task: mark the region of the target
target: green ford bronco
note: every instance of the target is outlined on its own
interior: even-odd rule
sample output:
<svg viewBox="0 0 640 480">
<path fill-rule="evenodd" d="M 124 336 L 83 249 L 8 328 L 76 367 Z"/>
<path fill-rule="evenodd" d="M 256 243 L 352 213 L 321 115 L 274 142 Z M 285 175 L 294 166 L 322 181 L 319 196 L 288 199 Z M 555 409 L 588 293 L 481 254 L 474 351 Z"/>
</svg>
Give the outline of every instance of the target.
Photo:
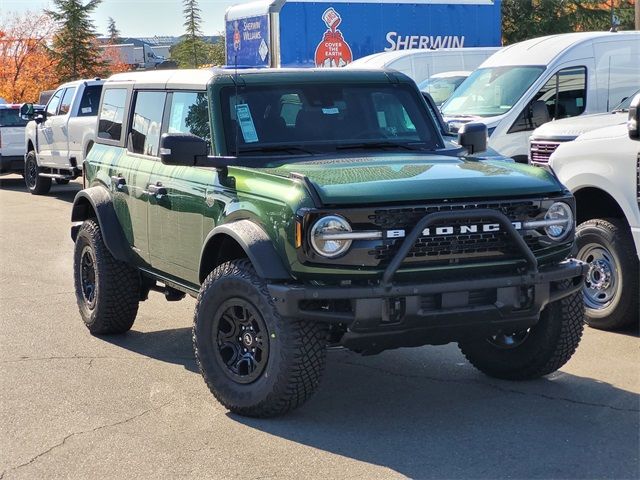
<svg viewBox="0 0 640 480">
<path fill-rule="evenodd" d="M 250 416 L 275 416 L 302 404 L 315 390 L 322 374 L 327 346 L 341 346 L 368 356 L 392 348 L 458 342 L 466 358 L 485 374 L 516 381 L 550 374 L 568 361 L 579 343 L 583 327 L 582 285 L 585 265 L 569 257 L 574 239 L 575 200 L 551 173 L 502 158 L 481 156 L 486 147 L 486 127 L 470 123 L 460 131 L 456 142 L 442 134 L 439 122 L 411 79 L 392 71 L 322 70 L 212 70 L 126 73 L 113 76 L 104 84 L 98 117 L 97 138 L 83 168 L 84 189 L 77 194 L 72 210 L 75 290 L 81 316 L 92 335 L 123 333 L 132 328 L 139 304 L 152 290 L 164 293 L 167 300 L 179 300 L 187 294 L 197 298 L 193 327 L 194 350 L 199 368 L 211 392 L 228 410 Z"/>
</svg>

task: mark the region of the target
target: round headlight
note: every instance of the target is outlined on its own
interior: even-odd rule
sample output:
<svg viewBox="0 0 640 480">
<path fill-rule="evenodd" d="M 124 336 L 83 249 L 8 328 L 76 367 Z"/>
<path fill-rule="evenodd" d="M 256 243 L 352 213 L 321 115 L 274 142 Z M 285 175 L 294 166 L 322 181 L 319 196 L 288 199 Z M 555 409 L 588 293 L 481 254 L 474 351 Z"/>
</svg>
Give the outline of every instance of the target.
<svg viewBox="0 0 640 480">
<path fill-rule="evenodd" d="M 572 210 L 568 204 L 561 202 L 557 202 L 552 204 L 545 215 L 545 220 L 551 223 L 544 228 L 545 232 L 550 239 L 557 241 L 563 240 L 569 233 L 572 229 L 574 221 Z"/>
<path fill-rule="evenodd" d="M 310 239 L 313 249 L 320 255 L 327 258 L 334 258 L 339 256 L 346 252 L 351 245 L 352 240 L 345 240 L 339 238 L 339 234 L 350 233 L 352 230 L 348 222 L 342 217 L 333 215 L 320 218 L 313 226 L 310 233 Z M 337 236 L 338 238 L 331 238 Z"/>
</svg>

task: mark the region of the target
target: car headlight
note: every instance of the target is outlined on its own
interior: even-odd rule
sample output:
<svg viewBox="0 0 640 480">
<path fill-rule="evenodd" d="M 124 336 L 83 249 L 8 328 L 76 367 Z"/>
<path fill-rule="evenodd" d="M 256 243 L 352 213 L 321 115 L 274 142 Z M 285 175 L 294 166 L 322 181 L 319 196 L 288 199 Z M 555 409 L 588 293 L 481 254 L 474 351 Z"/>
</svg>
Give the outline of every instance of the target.
<svg viewBox="0 0 640 480">
<path fill-rule="evenodd" d="M 352 244 L 352 240 L 341 238 L 345 234 L 352 232 L 352 228 L 344 218 L 336 215 L 331 215 L 323 217 L 316 221 L 311 230 L 310 235 L 310 242 L 315 252 L 324 257 L 329 258 L 335 258 L 345 253 Z"/>
<path fill-rule="evenodd" d="M 573 214 L 570 206 L 563 202 L 554 202 L 545 214 L 546 227 L 544 228 L 545 232 L 549 238 L 555 241 L 563 240 L 569 233 L 572 229 L 574 221 Z"/>
</svg>

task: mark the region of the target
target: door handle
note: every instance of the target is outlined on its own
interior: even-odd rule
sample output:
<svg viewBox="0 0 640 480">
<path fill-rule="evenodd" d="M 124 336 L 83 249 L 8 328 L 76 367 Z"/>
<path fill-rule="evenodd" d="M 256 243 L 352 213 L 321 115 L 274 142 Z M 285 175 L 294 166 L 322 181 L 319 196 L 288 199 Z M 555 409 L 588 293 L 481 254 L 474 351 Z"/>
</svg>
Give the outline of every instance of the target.
<svg viewBox="0 0 640 480">
<path fill-rule="evenodd" d="M 126 181 L 124 177 L 120 175 L 114 175 L 116 176 L 111 176 L 111 180 L 112 184 L 113 185 L 119 190 L 120 190 L 126 185 Z"/>
<path fill-rule="evenodd" d="M 151 195 L 153 195 L 158 199 L 162 198 L 164 196 L 168 194 L 166 187 L 162 186 L 162 182 L 157 182 L 156 184 L 152 184 L 148 185 L 147 189 L 147 193 Z"/>
</svg>

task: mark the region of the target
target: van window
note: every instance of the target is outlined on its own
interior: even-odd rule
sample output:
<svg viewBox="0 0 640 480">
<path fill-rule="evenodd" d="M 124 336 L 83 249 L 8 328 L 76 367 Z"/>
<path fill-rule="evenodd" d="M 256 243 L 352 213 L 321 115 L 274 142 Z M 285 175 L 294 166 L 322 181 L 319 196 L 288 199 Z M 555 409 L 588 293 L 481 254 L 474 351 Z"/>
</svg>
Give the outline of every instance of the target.
<svg viewBox="0 0 640 480">
<path fill-rule="evenodd" d="M 59 115 L 66 115 L 70 111 L 73 98 L 77 87 L 72 87 L 66 89 L 61 101 L 59 111 Z"/>
<path fill-rule="evenodd" d="M 46 112 L 47 116 L 53 116 L 57 115 L 58 107 L 65 89 L 61 89 L 56 91 L 49 101 L 46 108 Z"/>
<path fill-rule="evenodd" d="M 486 117 L 501 115 L 511 110 L 529 88 L 539 77 L 546 68 L 541 66 L 505 66 L 479 69 L 473 72 L 453 93 L 442 109 L 442 114 L 446 116 L 467 115 Z"/>
<path fill-rule="evenodd" d="M 102 87 L 102 85 L 93 85 L 85 87 L 79 106 L 78 116 L 93 116 L 97 115 Z"/>
<path fill-rule="evenodd" d="M 98 132 L 97 136 L 104 139 L 120 141 L 122 137 L 122 128 L 127 92 L 126 88 L 107 88 L 105 92 L 99 117 Z"/>
<path fill-rule="evenodd" d="M 153 156 L 157 156 L 159 144 L 166 92 L 148 91 L 140 91 L 136 93 L 133 116 L 128 146 L 130 152 Z"/>
<path fill-rule="evenodd" d="M 205 92 L 174 92 L 172 97 L 168 129 L 168 133 L 190 133 L 206 140 L 210 142 L 211 138 L 209 123 L 209 116 L 207 96 Z"/>
<path fill-rule="evenodd" d="M 560 70 L 547 81 L 521 113 L 511 128 L 508 133 L 532 130 L 553 119 L 569 118 L 582 114 L 586 107 L 586 67 L 572 67 Z"/>
</svg>

